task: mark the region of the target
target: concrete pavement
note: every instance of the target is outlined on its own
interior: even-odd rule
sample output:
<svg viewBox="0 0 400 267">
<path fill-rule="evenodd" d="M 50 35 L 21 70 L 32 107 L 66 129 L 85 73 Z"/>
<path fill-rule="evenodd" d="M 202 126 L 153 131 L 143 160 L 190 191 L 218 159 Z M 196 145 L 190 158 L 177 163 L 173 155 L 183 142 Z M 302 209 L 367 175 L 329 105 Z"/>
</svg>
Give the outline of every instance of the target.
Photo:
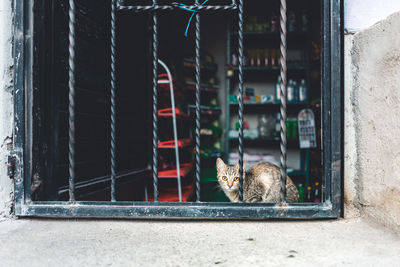
<svg viewBox="0 0 400 267">
<path fill-rule="evenodd" d="M 348 220 L 306 221 L 174 221 L 102 220 L 54 220 L 36 219 L 4 220 L 0 222 L 0 266 L 149 266 L 321 266 L 400 266 L 400 237 L 380 226 L 371 224 L 359 218 Z"/>
</svg>

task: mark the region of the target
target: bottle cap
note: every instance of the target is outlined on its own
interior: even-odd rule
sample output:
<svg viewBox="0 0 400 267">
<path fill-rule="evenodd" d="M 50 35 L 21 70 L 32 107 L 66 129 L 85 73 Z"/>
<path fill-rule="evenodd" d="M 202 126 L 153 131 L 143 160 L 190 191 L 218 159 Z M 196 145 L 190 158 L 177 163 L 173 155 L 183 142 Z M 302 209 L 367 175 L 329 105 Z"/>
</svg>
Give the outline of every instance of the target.
<svg viewBox="0 0 400 267">
<path fill-rule="evenodd" d="M 319 184 L 319 182 L 315 182 L 315 185 L 318 186 Z"/>
<path fill-rule="evenodd" d="M 308 186 L 307 189 L 310 190 L 311 190 L 311 186 Z"/>
</svg>

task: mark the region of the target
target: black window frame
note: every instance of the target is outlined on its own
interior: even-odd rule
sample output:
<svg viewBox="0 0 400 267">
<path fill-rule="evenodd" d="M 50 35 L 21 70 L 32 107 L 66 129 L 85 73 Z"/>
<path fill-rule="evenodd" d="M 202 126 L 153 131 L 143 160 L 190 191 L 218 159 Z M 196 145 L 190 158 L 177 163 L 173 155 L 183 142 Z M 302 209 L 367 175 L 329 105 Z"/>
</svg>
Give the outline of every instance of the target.
<svg viewBox="0 0 400 267">
<path fill-rule="evenodd" d="M 30 196 L 30 189 L 32 173 L 32 140 L 31 131 L 37 116 L 32 105 L 32 92 L 38 88 L 33 83 L 38 59 L 34 52 L 33 23 L 39 22 L 34 13 L 35 7 L 41 1 L 35 0 L 14 0 L 14 119 L 13 150 L 12 154 L 15 163 L 14 176 L 14 195 L 15 207 L 14 212 L 16 216 L 63 217 L 73 217 L 158 218 L 250 218 L 258 219 L 269 218 L 337 218 L 343 215 L 343 92 L 343 67 L 342 14 L 343 6 L 341 0 L 323 0 L 323 58 L 322 89 L 323 147 L 323 163 L 326 186 L 326 201 L 322 203 L 307 204 L 299 203 L 285 205 L 269 203 L 178 203 L 103 201 L 92 202 L 84 201 L 71 203 L 67 201 L 31 201 Z"/>
</svg>

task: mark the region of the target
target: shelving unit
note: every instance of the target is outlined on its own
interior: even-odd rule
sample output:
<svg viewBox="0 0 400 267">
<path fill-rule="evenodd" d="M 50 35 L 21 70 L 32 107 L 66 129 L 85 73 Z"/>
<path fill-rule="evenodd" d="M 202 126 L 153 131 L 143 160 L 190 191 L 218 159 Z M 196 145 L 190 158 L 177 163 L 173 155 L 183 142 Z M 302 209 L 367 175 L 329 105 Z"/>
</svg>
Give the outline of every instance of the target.
<svg viewBox="0 0 400 267">
<path fill-rule="evenodd" d="M 238 143 L 238 137 L 229 136 L 232 123 L 231 118 L 233 114 L 237 113 L 238 107 L 238 102 L 232 102 L 230 98 L 232 91 L 237 83 L 238 66 L 233 66 L 231 60 L 233 54 L 231 44 L 235 43 L 238 36 L 237 32 L 233 31 L 231 25 L 227 27 L 226 67 L 230 72 L 230 76 L 226 75 L 226 99 L 227 103 L 225 111 L 226 116 L 225 127 L 224 153 L 228 158 L 230 152 Z M 288 32 L 287 37 L 287 41 L 288 49 L 296 50 L 300 52 L 302 60 L 288 60 L 287 64 L 288 80 L 293 76 L 297 77 L 302 76 L 308 85 L 310 85 L 311 73 L 310 55 L 311 43 L 311 36 L 309 32 Z M 247 44 L 251 48 L 266 48 L 279 49 L 280 36 L 279 32 L 262 31 L 249 31 L 243 33 L 245 48 Z M 300 163 L 299 162 L 300 170 L 294 170 L 288 169 L 288 175 L 294 178 L 301 176 L 304 181 L 306 187 L 310 185 L 310 149 L 299 149 L 299 140 L 287 139 L 287 149 L 294 150 L 299 153 Z M 245 84 L 253 79 L 260 83 L 260 78 L 265 80 L 264 83 L 275 83 L 280 71 L 280 65 L 275 63 L 273 66 L 254 66 L 244 65 L 243 68 Z M 262 103 L 260 102 L 248 102 L 244 101 L 244 114 L 275 114 L 279 112 L 280 102 L 274 101 Z M 280 141 L 279 135 L 268 137 L 244 137 L 244 141 L 245 147 L 265 147 L 265 149 L 279 149 Z M 287 102 L 288 114 L 296 114 L 302 109 L 310 107 L 309 94 L 306 101 L 300 102 Z"/>
<path fill-rule="evenodd" d="M 223 192 L 219 191 L 215 165 L 216 158 L 222 156 L 221 147 L 222 147 L 221 140 L 222 130 L 219 124 L 219 118 L 222 113 L 221 107 L 219 105 L 218 101 L 219 85 L 215 83 L 209 83 L 210 77 L 212 81 L 219 67 L 213 62 L 201 62 L 201 76 L 202 80 L 200 84 L 201 96 L 201 103 L 200 110 L 201 116 L 200 143 L 201 175 L 200 179 L 201 189 L 201 200 L 213 202 L 216 201 L 228 201 Z M 192 98 L 192 102 L 188 105 L 188 112 L 192 118 L 195 118 L 196 107 Z M 184 65 L 188 72 L 194 70 L 194 62 L 190 60 L 186 60 Z M 186 81 L 185 84 L 189 91 L 190 91 L 194 94 L 196 87 L 194 82 Z"/>
<path fill-rule="evenodd" d="M 158 118 L 165 120 L 172 120 L 172 127 L 174 134 L 173 140 L 160 140 L 158 143 L 158 148 L 160 151 L 159 158 L 159 162 L 162 167 L 158 170 L 158 178 L 160 179 L 158 201 L 163 202 L 186 202 L 191 200 L 195 187 L 192 172 L 194 164 L 192 160 L 189 162 L 184 162 L 180 151 L 190 149 L 193 145 L 193 139 L 188 137 L 186 138 L 179 138 L 177 126 L 178 122 L 183 122 L 189 120 L 189 115 L 174 105 L 176 100 L 185 96 L 186 88 L 173 78 L 168 68 L 163 62 L 159 61 L 167 73 L 158 75 L 158 85 L 157 89 L 165 94 L 159 96 L 159 100 L 170 96 L 170 99 L 171 107 L 161 108 L 158 111 Z M 175 161 L 164 161 L 169 157 L 164 157 L 169 150 L 174 151 Z M 154 194 L 149 196 L 147 200 L 154 201 Z M 160 127 L 159 131 L 169 131 Z M 176 179 L 176 184 L 170 181 Z M 189 132 L 188 126 L 186 131 Z"/>
</svg>

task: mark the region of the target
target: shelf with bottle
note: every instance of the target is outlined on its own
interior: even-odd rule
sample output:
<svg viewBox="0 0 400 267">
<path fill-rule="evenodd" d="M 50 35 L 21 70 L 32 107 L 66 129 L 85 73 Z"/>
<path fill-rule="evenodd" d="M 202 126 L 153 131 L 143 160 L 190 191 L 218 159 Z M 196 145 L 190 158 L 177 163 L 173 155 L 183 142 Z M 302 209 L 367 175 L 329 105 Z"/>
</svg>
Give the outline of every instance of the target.
<svg viewBox="0 0 400 267">
<path fill-rule="evenodd" d="M 263 95 L 257 94 L 256 89 L 247 87 L 245 89 L 243 103 L 246 106 L 272 106 L 279 107 L 281 103 L 280 82 L 278 76 L 278 81 L 275 85 L 275 95 L 267 94 Z M 305 107 L 308 106 L 308 86 L 303 78 L 298 86 L 295 80 L 290 79 L 287 86 L 287 104 L 291 106 Z M 239 96 L 232 94 L 229 97 L 229 105 L 233 106 L 237 106 L 240 104 L 238 102 Z"/>
<path fill-rule="evenodd" d="M 200 83 L 200 89 L 202 92 L 217 93 L 218 93 L 219 87 L 218 85 L 214 84 Z M 186 88 L 191 91 L 195 91 L 196 89 L 196 83 L 194 82 L 185 82 Z"/>
<path fill-rule="evenodd" d="M 221 113 L 221 108 L 218 106 L 212 106 L 200 105 L 200 113 L 204 115 L 206 115 L 219 116 Z M 191 114 L 194 114 L 196 110 L 196 105 L 193 104 L 189 104 L 188 107 Z"/>
<path fill-rule="evenodd" d="M 276 101 L 270 102 L 259 102 L 245 101 L 243 104 L 246 106 L 274 106 L 279 107 L 281 103 L 282 102 L 274 102 Z M 299 101 L 297 102 L 288 102 L 287 105 L 293 106 L 306 107 L 308 104 L 309 103 L 305 101 L 301 102 Z M 240 104 L 237 102 L 230 102 L 229 104 L 232 106 L 237 106 Z"/>
<path fill-rule="evenodd" d="M 263 30 L 259 31 L 245 31 L 243 32 L 243 36 L 255 36 L 259 38 L 261 36 L 273 37 L 280 38 L 280 32 L 274 32 Z M 309 34 L 309 32 L 307 31 L 305 32 L 288 32 L 287 35 L 288 38 L 306 38 Z M 233 36 L 237 36 L 239 32 L 235 31 L 234 31 L 230 33 Z"/>
<path fill-rule="evenodd" d="M 279 11 L 277 8 L 276 11 L 272 8 L 270 13 L 262 16 L 258 15 L 250 15 L 246 16 L 246 20 L 244 24 L 244 34 L 263 34 L 261 33 L 270 34 L 279 34 L 280 28 L 280 24 Z M 289 34 L 294 33 L 308 33 L 310 30 L 310 21 L 308 11 L 304 10 L 297 12 L 293 9 L 289 9 L 287 12 L 287 31 Z M 233 31 L 232 34 L 237 34 L 237 32 Z"/>
<path fill-rule="evenodd" d="M 259 115 L 257 128 L 250 129 L 248 121 L 244 121 L 243 137 L 245 141 L 264 142 L 280 142 L 280 133 L 281 129 L 280 124 L 280 113 L 276 113 L 275 117 L 271 114 L 263 114 Z M 296 117 L 288 117 L 286 121 L 286 135 L 288 144 L 291 144 L 299 146 L 299 135 L 298 122 Z M 228 135 L 229 140 L 237 141 L 239 136 L 239 124 L 237 121 L 234 129 L 229 130 Z"/>
<path fill-rule="evenodd" d="M 281 67 L 280 60 L 280 53 L 279 49 L 275 48 L 259 48 L 255 49 L 246 49 L 243 60 L 243 71 L 279 71 Z M 287 71 L 303 71 L 307 70 L 306 65 L 304 59 L 299 58 L 297 59 L 291 59 L 287 61 Z M 234 52 L 231 55 L 230 65 L 227 65 L 227 71 L 239 71 L 239 61 L 238 57 Z"/>
<path fill-rule="evenodd" d="M 280 71 L 281 66 L 256 66 L 244 65 L 243 67 L 243 71 Z M 306 71 L 306 67 L 305 66 L 298 63 L 291 63 L 289 62 L 287 66 L 287 70 L 290 71 Z M 233 68 L 236 73 L 239 69 L 239 67 L 238 66 L 234 66 Z"/>
<path fill-rule="evenodd" d="M 200 68 L 202 71 L 217 72 L 218 68 L 217 64 L 213 62 L 201 62 L 200 64 Z M 196 63 L 195 60 L 191 59 L 185 59 L 183 65 L 186 68 L 190 68 L 194 69 L 196 67 Z"/>
</svg>

